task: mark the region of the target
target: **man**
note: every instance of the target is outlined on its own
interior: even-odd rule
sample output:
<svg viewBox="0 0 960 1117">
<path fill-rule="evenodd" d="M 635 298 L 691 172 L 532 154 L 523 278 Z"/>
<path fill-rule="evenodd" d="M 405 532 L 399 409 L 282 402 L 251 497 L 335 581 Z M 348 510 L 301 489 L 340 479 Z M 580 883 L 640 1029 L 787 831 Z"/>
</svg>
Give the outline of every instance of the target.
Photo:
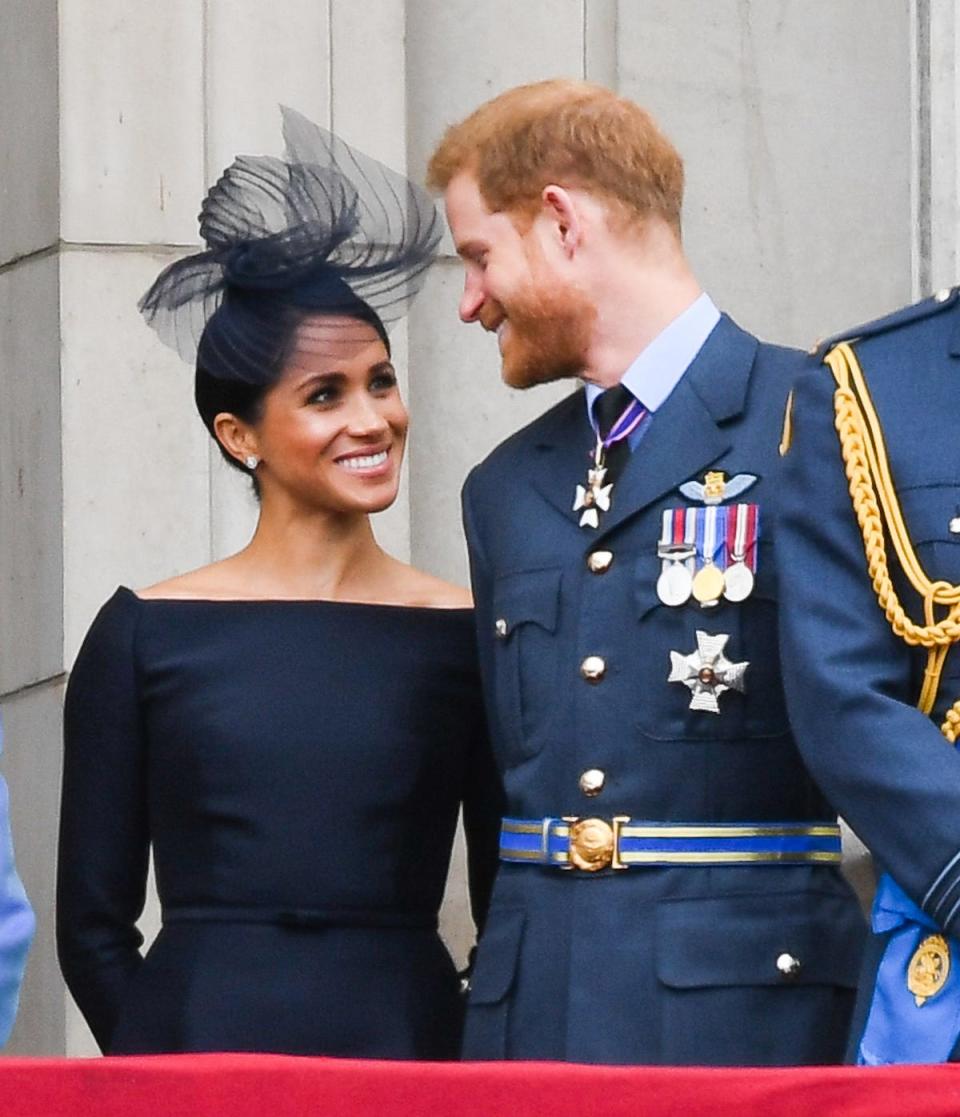
<svg viewBox="0 0 960 1117">
<path fill-rule="evenodd" d="M 960 1012 L 960 760 L 955 747 L 960 731 L 960 535 L 960 439 L 957 432 L 960 391 L 960 306 L 957 291 L 947 291 L 834 339 L 818 350 L 814 367 L 797 382 L 792 415 L 792 445 L 786 459 L 784 509 L 778 541 L 787 690 L 795 732 L 812 771 L 882 867 L 850 1055 L 862 1064 L 939 1062 L 959 1057 Z"/>
<path fill-rule="evenodd" d="M 18 1005 L 19 994 L 29 947 L 34 931 L 34 916 L 15 868 L 9 822 L 9 805 L 6 785 L 0 776 L 0 1045 L 5 1043 L 12 1029 Z M 0 721 L 0 751 L 2 751 L 3 729 Z"/>
<path fill-rule="evenodd" d="M 604 1063 L 761 1064 L 829 1062 L 842 1054 L 864 930 L 856 902 L 839 873 L 836 819 L 802 765 L 788 728 L 778 660 L 775 555 L 780 433 L 788 387 L 801 361 L 794 352 L 761 344 L 716 310 L 693 276 L 680 244 L 682 161 L 642 108 L 597 86 L 552 80 L 508 91 L 448 131 L 430 161 L 429 183 L 445 193 L 448 221 L 466 270 L 460 317 L 497 334 L 504 381 L 517 388 L 575 375 L 587 384 L 494 451 L 467 479 L 464 502 L 489 718 L 508 798 L 497 885 L 472 982 L 465 1046 L 467 1058 L 564 1059 Z"/>
</svg>

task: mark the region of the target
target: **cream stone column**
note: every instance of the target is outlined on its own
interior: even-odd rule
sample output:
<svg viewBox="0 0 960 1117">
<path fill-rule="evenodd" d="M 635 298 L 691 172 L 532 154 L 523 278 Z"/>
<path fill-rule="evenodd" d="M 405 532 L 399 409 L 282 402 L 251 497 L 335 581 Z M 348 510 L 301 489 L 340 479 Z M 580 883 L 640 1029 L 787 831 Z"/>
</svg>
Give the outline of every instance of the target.
<svg viewBox="0 0 960 1117">
<path fill-rule="evenodd" d="M 58 226 L 58 37 L 56 0 L 5 0 L 0 38 L 0 102 L 4 109 L 0 135 L 0 709 L 7 737 L 0 768 L 10 787 L 12 824 L 19 870 L 36 911 L 38 928 L 22 993 L 21 1011 L 7 1051 L 64 1050 L 63 992 L 56 967 L 53 938 L 53 858 L 59 764 L 59 713 L 63 678 L 60 418 Z"/>
</svg>

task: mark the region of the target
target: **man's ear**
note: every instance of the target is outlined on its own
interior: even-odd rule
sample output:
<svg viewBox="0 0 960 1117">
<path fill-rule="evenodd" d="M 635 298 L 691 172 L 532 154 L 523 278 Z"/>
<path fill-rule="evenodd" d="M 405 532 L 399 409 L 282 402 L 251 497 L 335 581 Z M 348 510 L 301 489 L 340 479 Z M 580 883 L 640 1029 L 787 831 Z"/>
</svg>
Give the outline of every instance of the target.
<svg viewBox="0 0 960 1117">
<path fill-rule="evenodd" d="M 566 256 L 572 257 L 580 245 L 583 231 L 581 217 L 575 198 L 564 188 L 555 184 L 549 184 L 543 188 L 541 195 L 542 212 L 554 225 L 559 243 Z"/>
<path fill-rule="evenodd" d="M 221 444 L 236 460 L 242 463 L 249 456 L 260 457 L 257 437 L 251 427 L 231 413 L 222 412 L 216 415 L 213 422 L 214 433 Z"/>
</svg>

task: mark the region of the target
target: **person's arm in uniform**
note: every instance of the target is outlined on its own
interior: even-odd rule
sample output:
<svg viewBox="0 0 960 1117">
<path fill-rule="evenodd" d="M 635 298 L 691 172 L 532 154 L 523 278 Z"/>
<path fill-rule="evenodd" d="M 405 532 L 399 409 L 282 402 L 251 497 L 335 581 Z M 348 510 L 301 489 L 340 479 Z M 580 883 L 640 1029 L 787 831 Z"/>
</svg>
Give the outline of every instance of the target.
<svg viewBox="0 0 960 1117">
<path fill-rule="evenodd" d="M 464 799 L 464 819 L 467 838 L 471 905 L 478 934 L 482 931 L 498 865 L 500 823 L 504 810 L 504 792 L 492 745 L 492 720 L 494 705 L 490 691 L 492 680 L 491 654 L 494 637 L 491 620 L 492 586 L 470 496 L 472 474 L 463 487 L 463 519 L 469 554 L 471 582 L 476 614 L 478 655 L 483 693 L 483 708 L 478 712 L 479 720 Z"/>
<path fill-rule="evenodd" d="M 781 606 L 781 654 L 791 722 L 806 762 L 824 792 L 904 892 L 947 934 L 960 934 L 960 756 L 933 720 L 918 709 L 917 657 L 925 655 L 896 636 L 878 603 L 867 569 L 863 538 L 853 509 L 835 424 L 833 375 L 819 365 L 800 378 L 794 392 L 792 444 L 786 456 L 782 514 L 777 542 Z"/>
<path fill-rule="evenodd" d="M 9 815 L 9 798 L 5 781 L 0 776 L 0 1045 L 6 1042 L 12 1029 L 18 1007 L 20 990 L 30 944 L 32 940 L 35 926 L 34 916 L 15 867 Z M 0 724 L 0 749 L 2 749 L 2 724 Z"/>
<path fill-rule="evenodd" d="M 60 963 L 67 985 L 102 1050 L 108 1047 L 125 991 L 140 965 L 142 937 L 134 924 L 143 909 L 148 863 L 148 838 L 145 777 L 146 762 L 138 702 L 135 651 L 137 600 L 130 595 L 113 598 L 100 613 L 87 636 L 70 677 L 65 708 L 65 746 L 57 888 L 57 938 Z"/>
</svg>

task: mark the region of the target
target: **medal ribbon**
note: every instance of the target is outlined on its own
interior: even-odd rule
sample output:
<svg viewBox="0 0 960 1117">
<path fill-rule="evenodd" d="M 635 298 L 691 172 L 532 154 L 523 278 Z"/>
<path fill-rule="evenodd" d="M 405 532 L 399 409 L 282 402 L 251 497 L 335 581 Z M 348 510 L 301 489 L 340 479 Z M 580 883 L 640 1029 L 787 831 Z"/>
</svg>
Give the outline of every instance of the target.
<svg viewBox="0 0 960 1117">
<path fill-rule="evenodd" d="M 873 906 L 871 923 L 874 934 L 889 934 L 876 976 L 874 992 L 857 1056 L 858 1065 L 883 1065 L 904 1063 L 925 1064 L 946 1062 L 960 1036 L 960 943 L 955 939 L 949 939 L 953 964 L 941 989 L 921 1005 L 917 1005 L 907 983 L 908 968 L 918 945 L 928 934 L 940 932 L 939 928 L 902 890 L 887 873 L 880 878 Z"/>
<path fill-rule="evenodd" d="M 723 559 L 725 568 L 737 561 L 742 561 L 755 575 L 757 568 L 757 544 L 759 537 L 759 506 L 755 504 L 739 504 L 723 509 L 727 514 L 724 533 L 725 537 L 725 553 Z"/>
<path fill-rule="evenodd" d="M 695 513 L 696 523 L 695 544 L 700 568 L 716 561 L 718 550 L 724 546 L 726 533 L 726 519 L 727 507 L 707 506 L 703 508 L 692 507 L 688 511 Z"/>
<path fill-rule="evenodd" d="M 628 437 L 638 426 L 648 413 L 646 408 L 637 399 L 633 398 L 617 419 L 613 423 L 607 435 L 600 440 L 604 451 L 612 445 Z"/>
</svg>

